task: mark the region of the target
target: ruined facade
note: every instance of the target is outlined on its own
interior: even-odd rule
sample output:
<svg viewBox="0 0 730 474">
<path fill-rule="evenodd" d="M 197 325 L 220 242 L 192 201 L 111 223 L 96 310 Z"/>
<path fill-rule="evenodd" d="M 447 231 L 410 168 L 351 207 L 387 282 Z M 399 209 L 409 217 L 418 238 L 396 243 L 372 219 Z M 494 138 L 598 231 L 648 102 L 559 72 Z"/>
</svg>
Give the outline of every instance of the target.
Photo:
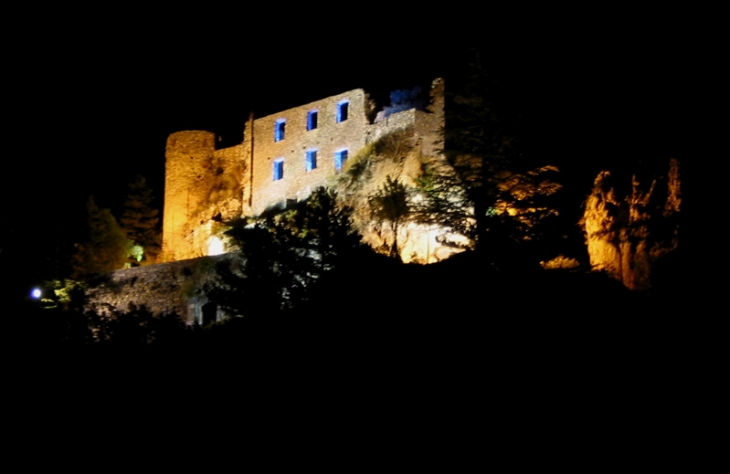
<svg viewBox="0 0 730 474">
<path fill-rule="evenodd" d="M 443 80 L 437 79 L 432 84 L 430 105 L 427 112 L 413 108 L 395 113 L 376 112 L 374 105 L 362 89 L 353 90 L 261 118 L 250 117 L 245 126 L 242 144 L 216 150 L 215 134 L 204 131 L 185 131 L 174 133 L 168 138 L 166 152 L 166 173 L 163 230 L 163 259 L 168 262 L 226 252 L 219 238 L 224 223 L 238 217 L 256 215 L 273 206 L 284 206 L 287 201 L 305 199 L 318 186 L 327 186 L 353 156 L 366 145 L 394 132 L 406 130 L 417 143 L 423 156 L 437 156 L 443 133 Z"/>
</svg>

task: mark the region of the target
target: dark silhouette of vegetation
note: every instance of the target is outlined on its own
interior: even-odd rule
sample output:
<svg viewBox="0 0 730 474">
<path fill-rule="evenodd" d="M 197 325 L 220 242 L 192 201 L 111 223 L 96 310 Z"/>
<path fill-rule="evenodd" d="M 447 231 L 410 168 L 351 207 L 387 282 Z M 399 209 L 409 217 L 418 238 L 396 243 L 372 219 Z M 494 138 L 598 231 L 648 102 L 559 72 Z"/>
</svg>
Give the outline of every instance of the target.
<svg viewBox="0 0 730 474">
<path fill-rule="evenodd" d="M 398 243 L 398 234 L 400 226 L 408 217 L 410 213 L 409 198 L 408 188 L 397 179 L 393 179 L 389 174 L 382 186 L 368 200 L 371 210 L 371 215 L 374 220 L 382 225 L 387 222 L 392 230 L 393 237 L 389 252 L 390 257 L 401 259 Z"/>
<path fill-rule="evenodd" d="M 475 237 L 475 228 L 474 207 L 468 196 L 462 180 L 453 168 L 440 164 L 425 165 L 423 174 L 416 180 L 417 187 L 414 191 L 415 195 L 411 202 L 413 216 L 416 221 L 426 224 L 440 225 L 449 228 L 455 236 L 464 237 L 457 240 L 444 241 L 441 243 L 460 248 L 472 248 Z"/>
<path fill-rule="evenodd" d="M 444 151 L 449 165 L 427 169 L 420 183 L 421 191 L 427 198 L 419 207 L 419 213 L 427 221 L 445 220 L 459 233 L 469 238 L 480 255 L 495 263 L 500 260 L 502 265 L 509 265 L 530 259 L 535 265 L 540 258 L 546 258 L 534 248 L 547 227 L 551 226 L 550 219 L 558 214 L 550 199 L 561 187 L 556 180 L 558 169 L 553 166 L 532 167 L 533 158 L 523 156 L 520 147 L 520 117 L 504 87 L 491 76 L 480 56 L 476 52 L 464 75 L 447 89 L 446 122 Z"/>
<path fill-rule="evenodd" d="M 323 276 L 346 263 L 350 265 L 357 254 L 364 251 L 359 237 L 351 228 L 351 209 L 337 206 L 334 192 L 320 187 L 307 199 L 286 210 L 269 210 L 251 222 L 244 220 L 232 223 L 227 235 L 240 250 L 242 257 L 239 264 L 224 264 L 217 268 L 223 282 L 207 289 L 210 298 L 226 309 L 230 314 L 247 316 L 254 315 L 270 315 L 293 308 L 310 298 Z"/>
<path fill-rule="evenodd" d="M 146 179 L 138 174 L 129 185 L 129 191 L 125 201 L 122 215 L 119 221 L 132 245 L 132 254 L 129 258 L 129 262 L 133 265 L 154 263 L 158 257 L 161 247 L 159 223 L 159 211 L 153 207 L 154 196 L 152 190 L 147 184 Z"/>
<path fill-rule="evenodd" d="M 72 260 L 72 275 L 74 279 L 82 279 L 91 274 L 107 272 L 123 268 L 127 260 L 130 248 L 126 233 L 119 225 L 109 209 L 99 208 L 92 197 L 89 197 L 87 204 L 88 224 L 86 241 L 76 244 L 76 252 Z"/>
<path fill-rule="evenodd" d="M 85 313 L 94 342 L 108 348 L 140 349 L 155 345 L 173 344 L 184 338 L 186 334 L 186 327 L 179 315 L 175 314 L 154 315 L 146 307 L 130 304 L 129 308 L 125 311 L 110 307 L 103 308 L 103 312 L 97 313 L 89 312 Z"/>
<path fill-rule="evenodd" d="M 498 173 L 511 169 L 515 163 L 518 152 L 516 148 L 518 117 L 516 113 L 504 103 L 506 97 L 499 84 L 491 77 L 479 56 L 476 53 L 462 79 L 447 89 L 445 144 L 444 150 L 448 160 L 465 190 L 466 196 L 474 207 L 474 240 L 477 250 L 483 249 L 487 240 L 489 210 L 498 198 L 498 190 L 493 179 Z"/>
</svg>

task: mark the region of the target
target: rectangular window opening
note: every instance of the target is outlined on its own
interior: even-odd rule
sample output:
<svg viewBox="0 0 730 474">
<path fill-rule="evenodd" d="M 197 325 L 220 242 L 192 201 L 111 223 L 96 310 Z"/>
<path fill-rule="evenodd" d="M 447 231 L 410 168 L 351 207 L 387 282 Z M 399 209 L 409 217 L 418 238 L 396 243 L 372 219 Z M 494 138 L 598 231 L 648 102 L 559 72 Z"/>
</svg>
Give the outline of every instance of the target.
<svg viewBox="0 0 730 474">
<path fill-rule="evenodd" d="M 273 165 L 273 180 L 276 181 L 283 179 L 284 174 L 284 170 L 283 166 L 284 164 L 284 160 L 285 159 L 282 158 L 274 160 Z"/>
<path fill-rule="evenodd" d="M 336 152 L 335 153 L 335 165 L 336 171 L 341 171 L 348 157 L 348 150 L 341 150 Z"/>
<path fill-rule="evenodd" d="M 306 167 L 306 171 L 311 171 L 317 168 L 317 151 L 315 150 L 310 150 L 306 152 L 306 161 L 305 165 Z"/>
<path fill-rule="evenodd" d="M 344 101 L 340 103 L 339 102 L 337 109 L 337 113 L 336 120 L 338 123 L 346 121 L 348 118 L 348 111 L 349 103 L 348 101 Z"/>
<path fill-rule="evenodd" d="M 285 130 L 286 120 L 284 119 L 278 119 L 275 124 L 275 142 L 277 142 L 283 140 L 285 136 Z"/>
<path fill-rule="evenodd" d="M 318 111 L 310 111 L 307 116 L 307 130 L 309 131 L 313 130 L 318 128 L 317 127 Z"/>
</svg>

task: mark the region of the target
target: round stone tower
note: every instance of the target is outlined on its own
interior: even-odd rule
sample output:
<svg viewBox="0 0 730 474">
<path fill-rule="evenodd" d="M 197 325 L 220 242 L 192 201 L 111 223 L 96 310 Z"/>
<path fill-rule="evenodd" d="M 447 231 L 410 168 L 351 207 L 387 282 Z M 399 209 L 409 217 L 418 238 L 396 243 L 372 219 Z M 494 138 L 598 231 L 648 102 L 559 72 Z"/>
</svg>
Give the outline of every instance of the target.
<svg viewBox="0 0 730 474">
<path fill-rule="evenodd" d="M 182 131 L 170 135 L 167 140 L 163 226 L 163 239 L 162 252 L 164 261 L 173 261 L 200 256 L 198 250 L 194 247 L 192 234 L 200 223 L 194 222 L 194 218 L 201 207 L 205 205 L 209 197 L 206 183 L 210 178 L 210 169 L 214 163 L 215 145 L 215 134 L 205 131 Z"/>
</svg>

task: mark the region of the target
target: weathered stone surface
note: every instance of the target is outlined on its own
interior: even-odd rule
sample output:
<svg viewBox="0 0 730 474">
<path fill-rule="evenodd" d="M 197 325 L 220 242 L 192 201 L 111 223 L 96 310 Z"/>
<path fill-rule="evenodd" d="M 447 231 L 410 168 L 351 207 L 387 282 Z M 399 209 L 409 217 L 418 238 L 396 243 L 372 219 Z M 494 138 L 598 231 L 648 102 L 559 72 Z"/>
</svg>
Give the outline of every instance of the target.
<svg viewBox="0 0 730 474">
<path fill-rule="evenodd" d="M 426 167 L 446 166 L 441 156 L 427 156 L 423 154 L 423 137 L 414 131 L 416 126 L 414 109 L 393 114 L 389 118 L 397 125 L 396 132 L 378 135 L 379 142 L 363 150 L 353 158 L 345 172 L 331 185 L 337 191 L 340 201 L 353 209 L 353 219 L 356 230 L 363 236 L 363 241 L 381 253 L 387 254 L 397 236 L 399 255 L 404 262 L 433 263 L 449 257 L 460 250 L 451 245 L 444 245 L 444 241 L 459 240 L 447 227 L 438 223 L 425 223 L 419 220 L 416 213 L 405 215 L 399 225 L 374 219 L 369 199 L 376 194 L 388 178 L 400 182 L 408 191 L 409 207 L 418 197 L 417 182 Z"/>
<path fill-rule="evenodd" d="M 212 229 L 216 227 L 214 223 L 240 216 L 242 208 L 243 158 L 244 147 L 240 145 L 222 150 L 214 150 L 215 138 L 213 133 L 202 131 L 186 131 L 172 134 L 167 141 L 165 197 L 163 227 L 163 261 L 172 261 L 199 257 L 208 254 L 207 250 Z"/>
<path fill-rule="evenodd" d="M 103 275 L 99 280 L 91 283 L 86 293 L 87 298 L 86 309 L 103 315 L 111 309 L 124 312 L 130 310 L 130 305 L 145 306 L 154 314 L 178 314 L 186 323 L 191 324 L 195 322 L 202 323 L 202 308 L 208 301 L 205 291 L 206 286 L 216 284 L 218 276 L 214 269 L 217 265 L 236 262 L 241 257 L 236 252 L 220 256 L 192 259 L 120 270 Z"/>
<path fill-rule="evenodd" d="M 678 215 L 681 203 L 679 164 L 676 159 L 672 159 L 667 173 L 646 183 L 640 183 L 635 174 L 632 178 L 631 192 L 625 196 L 618 196 L 609 171 L 602 171 L 596 178 L 593 191 L 586 201 L 583 223 L 590 263 L 595 270 L 605 271 L 622 282 L 627 288 L 642 290 L 652 287 L 652 269 L 657 261 L 678 247 Z"/>
</svg>

